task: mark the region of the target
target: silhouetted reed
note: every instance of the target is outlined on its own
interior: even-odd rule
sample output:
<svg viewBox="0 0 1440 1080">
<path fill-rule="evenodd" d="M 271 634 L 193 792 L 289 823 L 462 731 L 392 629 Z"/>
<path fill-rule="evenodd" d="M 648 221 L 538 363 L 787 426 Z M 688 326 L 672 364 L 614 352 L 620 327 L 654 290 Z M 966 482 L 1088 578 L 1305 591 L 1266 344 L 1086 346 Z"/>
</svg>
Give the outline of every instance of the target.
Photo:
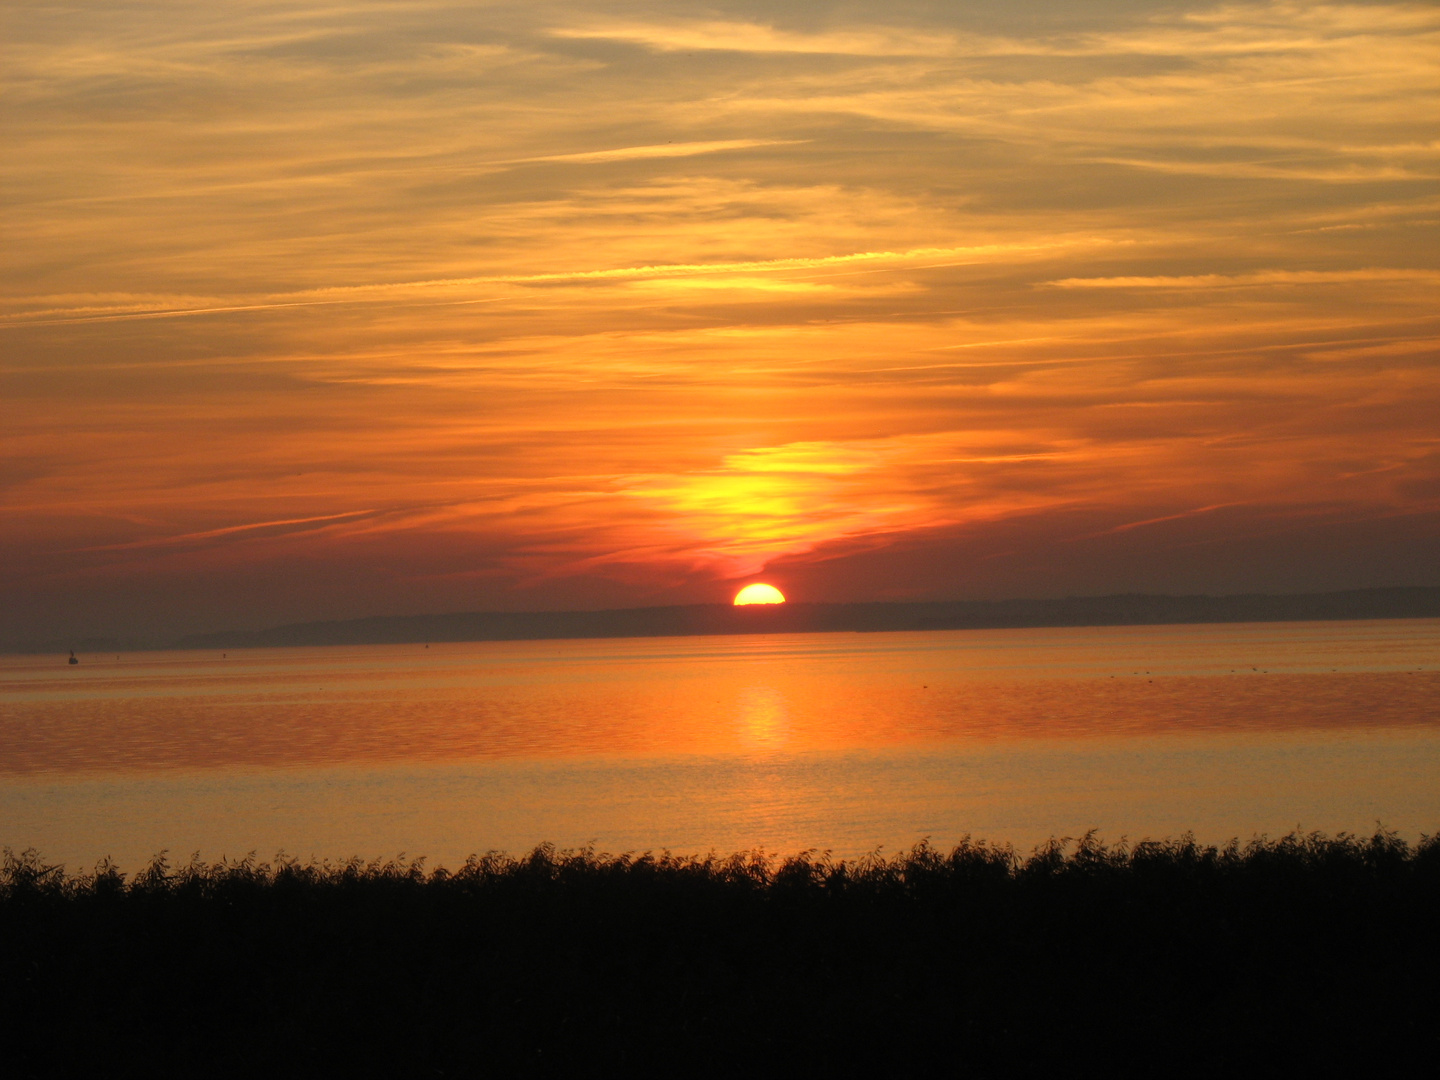
<svg viewBox="0 0 1440 1080">
<path fill-rule="evenodd" d="M 454 870 L 427 870 L 422 861 L 168 863 L 163 857 L 129 878 L 107 863 L 79 875 L 6 850 L 0 874 L 0 995 L 10 1063 L 23 1075 L 310 1074 L 485 1075 L 638 1073 L 975 1073 L 1245 1074 L 1280 1053 L 1288 1070 L 1368 1068 L 1439 1048 L 1434 1017 L 1440 998 L 1440 840 L 1412 845 L 1380 831 L 1372 837 L 1299 835 L 1212 848 L 1187 838 L 1105 846 L 1093 836 L 1047 844 L 1024 858 L 1010 848 L 967 840 L 948 853 L 923 844 L 898 857 L 621 855 L 540 848 L 518 859 L 491 853 Z"/>
</svg>

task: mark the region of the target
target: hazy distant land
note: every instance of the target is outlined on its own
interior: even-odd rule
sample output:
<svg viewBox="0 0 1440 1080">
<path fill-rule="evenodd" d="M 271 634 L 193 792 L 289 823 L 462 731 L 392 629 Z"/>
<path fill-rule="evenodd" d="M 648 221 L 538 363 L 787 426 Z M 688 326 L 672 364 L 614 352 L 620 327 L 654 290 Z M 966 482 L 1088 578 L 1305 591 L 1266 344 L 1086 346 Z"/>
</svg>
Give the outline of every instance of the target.
<svg viewBox="0 0 1440 1080">
<path fill-rule="evenodd" d="M 727 603 L 582 611 L 520 612 L 465 612 L 431 615 L 387 616 L 290 624 L 257 631 L 227 631 L 199 634 L 161 643 L 97 638 L 8 643 L 5 651 L 22 653 L 75 650 L 108 651 L 142 648 L 238 648 L 508 640 L 715 635 L 762 632 L 867 632 L 1038 627 L 1140 625 L 1440 617 L 1440 587 L 1399 587 L 1288 595 L 1174 596 L 1133 594 L 1036 600 L 836 603 L 799 603 L 735 608 Z"/>
</svg>

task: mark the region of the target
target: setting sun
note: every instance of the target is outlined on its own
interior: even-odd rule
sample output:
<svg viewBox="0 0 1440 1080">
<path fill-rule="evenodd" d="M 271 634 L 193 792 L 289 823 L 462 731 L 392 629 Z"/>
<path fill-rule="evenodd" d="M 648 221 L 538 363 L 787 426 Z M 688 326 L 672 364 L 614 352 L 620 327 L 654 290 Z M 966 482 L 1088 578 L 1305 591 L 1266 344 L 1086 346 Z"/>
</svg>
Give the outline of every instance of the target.
<svg viewBox="0 0 1440 1080">
<path fill-rule="evenodd" d="M 768 584 L 757 583 L 746 586 L 737 594 L 734 600 L 734 606 L 762 604 L 780 604 L 785 603 L 785 597 L 779 590 Z"/>
</svg>

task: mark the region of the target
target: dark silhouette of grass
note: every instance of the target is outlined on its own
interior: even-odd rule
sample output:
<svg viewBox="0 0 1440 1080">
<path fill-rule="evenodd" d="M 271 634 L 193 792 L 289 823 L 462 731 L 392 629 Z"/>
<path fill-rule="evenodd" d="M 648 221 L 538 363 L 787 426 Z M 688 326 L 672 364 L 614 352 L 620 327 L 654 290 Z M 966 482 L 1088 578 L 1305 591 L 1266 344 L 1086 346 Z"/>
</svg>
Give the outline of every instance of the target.
<svg viewBox="0 0 1440 1080">
<path fill-rule="evenodd" d="M 609 856 L 542 847 L 520 859 L 488 854 L 452 872 L 403 861 L 306 865 L 287 859 L 170 866 L 163 858 L 129 879 L 107 864 L 80 876 L 7 851 L 0 874 L 0 1002 L 8 1075 L 35 1075 L 860 1075 L 1230 1075 L 1375 1072 L 1440 1051 L 1440 839 L 1411 846 L 1383 830 L 1372 837 L 1300 835 L 1213 848 L 1184 839 L 1107 847 L 1092 836 L 1045 845 L 1031 855 L 968 840 L 948 854 L 924 845 L 896 858 Z"/>
</svg>

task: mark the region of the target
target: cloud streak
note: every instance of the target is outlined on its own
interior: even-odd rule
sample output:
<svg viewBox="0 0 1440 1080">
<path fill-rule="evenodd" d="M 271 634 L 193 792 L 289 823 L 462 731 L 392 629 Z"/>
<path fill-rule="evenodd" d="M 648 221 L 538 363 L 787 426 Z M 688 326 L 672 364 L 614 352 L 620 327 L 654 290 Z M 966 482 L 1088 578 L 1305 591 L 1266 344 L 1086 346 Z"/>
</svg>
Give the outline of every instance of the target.
<svg viewBox="0 0 1440 1080">
<path fill-rule="evenodd" d="M 801 140 L 751 139 L 733 139 L 702 142 L 670 143 L 521 158 L 498 163 L 504 165 L 570 162 L 577 163 L 602 163 L 665 158 L 686 157 L 771 146 L 793 145 Z"/>
</svg>

